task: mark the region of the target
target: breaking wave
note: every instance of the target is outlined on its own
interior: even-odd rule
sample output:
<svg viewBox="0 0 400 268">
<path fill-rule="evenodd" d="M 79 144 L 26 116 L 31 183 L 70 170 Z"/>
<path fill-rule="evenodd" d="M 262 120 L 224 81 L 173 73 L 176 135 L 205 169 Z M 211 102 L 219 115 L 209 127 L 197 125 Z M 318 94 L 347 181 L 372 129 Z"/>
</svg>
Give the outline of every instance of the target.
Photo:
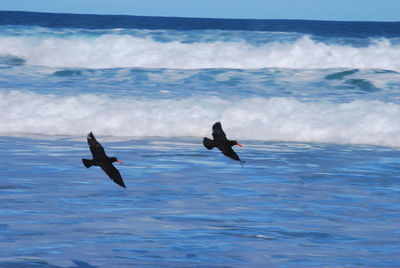
<svg viewBox="0 0 400 268">
<path fill-rule="evenodd" d="M 5 112 L 0 113 L 0 135 L 14 135 L 24 133 L 37 133 L 49 135 L 65 135 L 80 136 L 92 131 L 99 135 L 107 135 L 119 137 L 201 137 L 210 135 L 212 124 L 216 121 L 221 121 L 229 138 L 241 140 L 314 142 L 345 144 L 363 144 L 393 146 L 400 146 L 400 125 L 395 123 L 400 116 L 400 104 L 377 101 L 361 100 L 344 103 L 320 102 L 304 102 L 291 98 L 247 98 L 235 100 L 228 100 L 217 97 L 191 97 L 180 99 L 139 99 L 134 97 L 116 98 L 105 95 L 84 94 L 76 96 L 67 96 L 45 95 L 16 91 L 0 92 L 0 110 Z"/>
<path fill-rule="evenodd" d="M 323 68 L 360 68 L 383 69 L 400 71 L 400 44 L 384 38 L 375 40 L 364 46 L 359 47 L 346 44 L 325 43 L 320 41 L 315 41 L 306 35 L 295 40 L 278 40 L 254 44 L 247 42 L 245 38 L 240 40 L 222 41 L 224 40 L 184 42 L 180 40 L 159 41 L 147 36 L 134 36 L 127 34 L 114 34 L 110 33 L 99 35 L 81 35 L 77 34 L 64 36 L 40 35 L 0 36 L 0 57 L 11 57 L 29 65 L 66 67 L 103 68 L 136 67 L 149 68 L 197 69 L 202 68 L 235 68 L 246 69 L 269 68 L 298 68 L 302 69 Z"/>
</svg>

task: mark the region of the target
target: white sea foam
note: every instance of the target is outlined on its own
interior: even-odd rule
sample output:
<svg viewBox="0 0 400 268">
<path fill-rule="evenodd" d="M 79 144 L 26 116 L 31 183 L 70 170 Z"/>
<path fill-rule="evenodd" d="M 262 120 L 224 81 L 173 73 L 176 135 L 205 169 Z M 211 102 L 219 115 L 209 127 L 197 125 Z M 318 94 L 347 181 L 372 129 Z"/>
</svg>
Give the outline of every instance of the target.
<svg viewBox="0 0 400 268">
<path fill-rule="evenodd" d="M 245 140 L 316 142 L 350 144 L 364 144 L 394 146 L 400 146 L 400 125 L 395 123 L 400 116 L 400 105 L 375 101 L 355 101 L 347 103 L 315 102 L 304 102 L 291 98 L 250 98 L 230 101 L 216 97 L 200 98 L 193 97 L 181 99 L 137 99 L 133 97 L 115 98 L 106 95 L 98 96 L 88 94 L 76 96 L 55 96 L 13 91 L 0 93 L 0 135 L 15 135 L 23 133 L 39 133 L 49 135 L 85 135 L 91 130 L 97 134 L 121 137 L 147 137 L 151 136 L 170 137 L 179 137 L 190 136 L 199 138 L 211 135 L 211 125 L 216 121 L 221 121 L 230 139 Z"/>
<path fill-rule="evenodd" d="M 354 47 L 350 45 L 329 44 L 315 41 L 306 36 L 294 41 L 278 41 L 255 45 L 242 41 L 220 41 L 187 43 L 179 41 L 158 42 L 153 39 L 128 35 L 105 34 L 96 36 L 76 35 L 64 37 L 34 35 L 30 36 L 0 36 L 0 55 L 15 56 L 26 60 L 26 64 L 33 65 L 68 67 L 104 68 L 125 67 L 166 68 L 188 69 L 203 68 L 236 68 L 249 69 L 270 67 L 285 68 L 363 68 L 384 69 L 400 71 L 400 45 L 391 43 L 388 39 L 376 40 L 366 47 Z"/>
</svg>

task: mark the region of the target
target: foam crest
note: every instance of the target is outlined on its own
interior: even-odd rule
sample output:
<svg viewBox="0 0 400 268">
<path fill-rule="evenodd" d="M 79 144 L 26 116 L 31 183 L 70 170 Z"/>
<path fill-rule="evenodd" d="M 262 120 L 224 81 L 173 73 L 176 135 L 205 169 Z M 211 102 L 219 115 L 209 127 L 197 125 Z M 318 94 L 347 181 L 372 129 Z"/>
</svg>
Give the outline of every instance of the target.
<svg viewBox="0 0 400 268">
<path fill-rule="evenodd" d="M 60 67 L 108 68 L 121 67 L 166 68 L 188 69 L 207 68 L 231 68 L 250 69 L 274 67 L 279 68 L 361 68 L 384 69 L 400 71 L 400 45 L 391 43 L 388 39 L 379 39 L 365 47 L 354 47 L 350 45 L 329 44 L 315 41 L 306 36 L 296 40 L 278 41 L 255 45 L 244 41 L 227 41 L 197 42 L 187 43 L 178 41 L 158 42 L 151 38 L 112 34 L 105 34 L 96 36 L 74 35 L 64 38 L 52 36 L 6 36 L 0 37 L 0 55 L 17 57 L 25 60 L 27 65 L 55 66 Z"/>
<path fill-rule="evenodd" d="M 62 135 L 85 136 L 90 130 L 99 135 L 108 135 L 118 137 L 148 137 L 152 136 L 167 137 L 202 137 L 211 135 L 211 125 L 216 121 L 221 121 L 229 138 L 240 140 L 284 141 L 382 145 L 389 146 L 400 146 L 400 124 L 393 124 L 400 116 L 400 105 L 375 101 L 355 101 L 347 103 L 315 102 L 302 102 L 292 98 L 251 98 L 236 100 L 228 100 L 216 97 L 192 97 L 181 99 L 138 99 L 133 97 L 115 98 L 106 95 L 98 96 L 89 94 L 76 96 L 60 96 L 44 95 L 14 91 L 0 93 L 0 135 L 15 135 L 23 133 L 37 133 L 49 135 Z"/>
</svg>

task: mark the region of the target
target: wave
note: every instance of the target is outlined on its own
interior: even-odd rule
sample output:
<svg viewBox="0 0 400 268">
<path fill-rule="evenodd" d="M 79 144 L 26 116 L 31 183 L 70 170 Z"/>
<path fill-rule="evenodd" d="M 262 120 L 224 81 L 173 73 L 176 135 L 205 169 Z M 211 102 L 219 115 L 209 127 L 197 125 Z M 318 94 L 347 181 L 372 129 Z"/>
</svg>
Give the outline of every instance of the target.
<svg viewBox="0 0 400 268">
<path fill-rule="evenodd" d="M 42 35 L 20 36 L 0 36 L 0 56 L 17 58 L 29 65 L 34 65 L 58 67 L 97 68 L 111 68 L 128 67 L 151 68 L 195 69 L 206 68 L 230 68 L 247 69 L 270 68 L 299 68 L 303 69 L 326 68 L 357 68 L 382 69 L 400 71 L 400 45 L 396 42 L 392 43 L 389 39 L 382 39 L 371 41 L 368 46 L 358 47 L 347 44 L 335 44 L 316 41 L 307 36 L 295 40 L 275 41 L 263 43 L 251 44 L 244 39 L 232 41 L 223 41 L 219 40 L 187 43 L 177 40 L 164 42 L 148 37 L 137 37 L 126 34 L 105 34 L 101 35 L 75 35 L 62 37 Z"/>
<path fill-rule="evenodd" d="M 217 121 L 221 121 L 230 138 L 240 140 L 315 142 L 343 144 L 363 144 L 393 146 L 400 146 L 400 125 L 395 123 L 400 115 L 400 104 L 366 100 L 359 100 L 346 103 L 318 102 L 304 102 L 291 98 L 249 98 L 230 100 L 217 97 L 191 97 L 180 99 L 140 99 L 132 97 L 114 98 L 107 95 L 96 95 L 86 94 L 75 96 L 44 95 L 18 91 L 0 92 L 0 110 L 5 112 L 0 113 L 0 135 L 19 135 L 23 133 L 33 133 L 51 135 L 85 136 L 91 130 L 97 134 L 121 137 L 195 137 L 211 136 L 211 125 Z"/>
</svg>

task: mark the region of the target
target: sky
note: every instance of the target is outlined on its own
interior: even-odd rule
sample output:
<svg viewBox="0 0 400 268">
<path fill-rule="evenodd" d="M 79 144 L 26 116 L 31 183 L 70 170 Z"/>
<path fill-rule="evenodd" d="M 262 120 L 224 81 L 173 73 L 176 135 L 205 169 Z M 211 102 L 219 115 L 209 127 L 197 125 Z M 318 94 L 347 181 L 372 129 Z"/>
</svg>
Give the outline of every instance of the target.
<svg viewBox="0 0 400 268">
<path fill-rule="evenodd" d="M 360 21 L 400 21 L 400 0 L 0 0 L 0 10 L 26 11 L 45 12 L 63 13 L 132 15 L 149 16 L 201 17 L 206 18 L 237 18 L 260 19 L 298 19 L 321 20 Z"/>
</svg>

